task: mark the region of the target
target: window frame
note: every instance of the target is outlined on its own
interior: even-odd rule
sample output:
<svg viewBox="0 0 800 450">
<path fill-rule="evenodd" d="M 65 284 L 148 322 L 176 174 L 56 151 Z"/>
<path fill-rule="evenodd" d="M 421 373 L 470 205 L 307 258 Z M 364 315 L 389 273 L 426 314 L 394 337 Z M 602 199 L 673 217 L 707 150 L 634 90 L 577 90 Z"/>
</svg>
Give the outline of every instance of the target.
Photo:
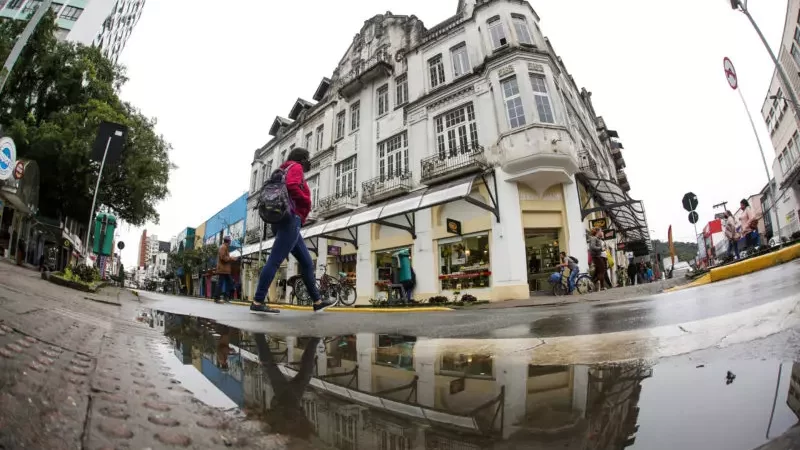
<svg viewBox="0 0 800 450">
<path fill-rule="evenodd" d="M 471 70 L 470 60 L 467 46 L 465 42 L 463 42 L 450 49 L 451 61 L 454 79 L 456 79 L 469 74 Z"/>
<path fill-rule="evenodd" d="M 360 100 L 350 105 L 351 133 L 360 130 Z"/>
<path fill-rule="evenodd" d="M 345 137 L 346 129 L 346 120 L 347 112 L 348 111 L 344 110 L 337 113 L 336 120 L 336 140 L 339 141 Z"/>
<path fill-rule="evenodd" d="M 376 89 L 376 98 L 377 118 L 382 117 L 389 113 L 390 108 L 390 104 L 389 87 L 388 83 L 386 83 Z"/>
<path fill-rule="evenodd" d="M 82 8 L 78 8 L 70 5 L 65 5 L 58 17 L 70 21 L 77 21 L 81 17 L 83 10 Z"/>
<path fill-rule="evenodd" d="M 353 155 L 339 162 L 334 165 L 334 177 L 335 183 L 334 194 L 336 197 L 340 197 L 350 195 L 355 196 L 358 191 L 358 173 L 357 155 Z M 345 187 L 351 183 L 347 176 L 352 172 L 352 190 L 346 190 Z M 352 163 L 352 167 L 345 168 L 345 164 Z"/>
<path fill-rule="evenodd" d="M 378 166 L 378 175 L 381 180 L 390 180 L 396 177 L 402 177 L 410 172 L 409 147 L 407 131 L 402 131 L 378 143 L 378 156 L 377 160 Z M 399 139 L 400 145 L 392 148 L 387 148 L 392 144 Z M 398 169 L 399 171 L 392 169 Z"/>
<path fill-rule="evenodd" d="M 477 127 L 477 119 L 473 102 L 468 102 L 434 117 L 434 124 L 435 153 L 441 160 L 456 157 L 460 154 L 466 153 L 479 145 L 479 135 Z M 463 110 L 463 120 L 456 120 L 461 115 L 457 114 Z M 463 145 L 466 139 L 466 147 Z"/>
<path fill-rule="evenodd" d="M 313 142 L 313 132 L 314 131 L 310 132 L 305 135 L 305 139 L 304 141 L 306 150 L 311 151 Z"/>
<path fill-rule="evenodd" d="M 315 150 L 318 152 L 323 150 L 324 142 L 324 124 L 320 124 L 316 129 L 316 133 Z"/>
<path fill-rule="evenodd" d="M 402 74 L 395 79 L 395 90 L 396 104 L 395 109 L 406 104 L 409 102 L 408 79 L 407 74 Z"/>
<path fill-rule="evenodd" d="M 527 120 L 524 105 L 522 101 L 522 96 L 519 87 L 519 83 L 516 75 L 511 75 L 500 80 L 500 85 L 503 96 L 503 104 L 509 128 L 513 130 L 527 125 Z M 514 81 L 517 90 L 516 94 L 508 96 L 505 87 L 505 83 Z M 516 103 L 513 108 L 516 112 L 521 112 L 521 115 L 518 115 L 512 118 L 510 113 L 509 104 L 512 100 Z M 514 120 L 516 120 L 518 124 L 514 125 Z M 519 104 L 516 104 L 517 99 Z"/>
<path fill-rule="evenodd" d="M 311 205 L 312 209 L 318 206 L 320 185 L 319 186 L 320 176 L 321 175 L 317 174 L 307 179 L 306 182 L 309 187 L 309 191 L 311 198 Z"/>
<path fill-rule="evenodd" d="M 508 46 L 508 35 L 505 29 L 504 24 L 500 16 L 496 16 L 487 20 L 487 30 L 489 34 L 490 43 L 491 43 L 493 51 L 497 51 L 502 49 Z M 494 30 L 500 29 L 501 36 L 497 36 L 498 40 L 499 41 L 495 42 L 495 35 Z"/>
<path fill-rule="evenodd" d="M 534 97 L 534 103 L 536 107 L 539 122 L 546 123 L 555 124 L 555 112 L 553 108 L 553 104 L 547 85 L 547 77 L 543 74 L 529 73 L 529 78 Z M 544 92 L 537 90 L 538 86 L 534 85 L 534 80 L 541 80 Z M 549 114 L 549 120 L 545 120 L 544 115 Z M 539 99 L 543 99 L 541 105 Z M 546 109 L 545 112 L 541 110 Z"/>
<path fill-rule="evenodd" d="M 527 18 L 523 15 L 516 14 L 512 14 L 512 23 L 517 40 L 520 45 L 533 47 L 535 44 L 532 32 L 530 27 L 528 24 Z M 521 31 L 523 31 L 527 36 L 528 41 L 523 41 Z M 519 29 L 521 25 L 522 29 Z"/>
<path fill-rule="evenodd" d="M 431 90 L 437 89 L 446 84 L 446 79 L 444 67 L 443 55 L 440 53 L 428 59 L 428 74 Z"/>
</svg>

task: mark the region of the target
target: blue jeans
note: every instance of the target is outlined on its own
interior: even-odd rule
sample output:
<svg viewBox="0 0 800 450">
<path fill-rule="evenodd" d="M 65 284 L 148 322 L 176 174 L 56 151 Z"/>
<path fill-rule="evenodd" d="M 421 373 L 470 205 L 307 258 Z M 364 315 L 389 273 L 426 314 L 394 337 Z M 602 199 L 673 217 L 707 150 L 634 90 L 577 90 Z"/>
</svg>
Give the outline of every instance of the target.
<svg viewBox="0 0 800 450">
<path fill-rule="evenodd" d="M 215 299 L 219 299 L 221 295 L 229 300 L 231 297 L 231 289 L 233 288 L 234 284 L 231 274 L 218 274 L 218 282 L 216 288 L 216 293 L 214 296 Z"/>
<path fill-rule="evenodd" d="M 297 215 L 281 223 L 270 225 L 275 236 L 273 245 L 265 265 L 261 271 L 256 291 L 253 300 L 258 303 L 263 303 L 269 288 L 282 262 L 288 258 L 289 254 L 293 255 L 298 261 L 300 273 L 314 303 L 320 299 L 320 294 L 316 286 L 315 273 L 311 257 L 303 239 L 300 235 L 301 220 Z"/>
<path fill-rule="evenodd" d="M 738 246 L 738 242 L 734 239 L 729 239 L 729 254 L 732 256 L 736 255 L 735 256 L 736 260 L 740 258 L 740 254 Z"/>
<path fill-rule="evenodd" d="M 570 292 L 574 290 L 576 286 L 575 284 L 577 278 L 579 274 L 579 269 L 575 269 L 570 271 L 569 280 L 568 278 L 569 290 Z"/>
</svg>

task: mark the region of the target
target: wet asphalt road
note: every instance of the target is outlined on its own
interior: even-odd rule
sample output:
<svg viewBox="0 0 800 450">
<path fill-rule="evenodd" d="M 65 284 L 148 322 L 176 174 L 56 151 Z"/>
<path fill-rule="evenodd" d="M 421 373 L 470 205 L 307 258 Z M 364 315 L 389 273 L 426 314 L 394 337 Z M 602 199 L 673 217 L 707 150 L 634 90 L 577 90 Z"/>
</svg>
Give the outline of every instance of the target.
<svg viewBox="0 0 800 450">
<path fill-rule="evenodd" d="M 794 296 L 800 297 L 800 260 L 735 279 L 687 290 L 632 299 L 551 307 L 536 307 L 489 310 L 464 310 L 448 312 L 414 313 L 319 313 L 292 311 L 283 311 L 280 316 L 264 317 L 250 314 L 244 306 L 218 305 L 200 300 L 142 292 L 141 297 L 145 305 L 162 311 L 208 318 L 244 330 L 282 335 L 331 336 L 362 332 L 388 333 L 437 338 L 510 338 L 533 337 L 541 338 L 598 334 L 643 329 L 689 322 L 721 316 Z"/>
</svg>

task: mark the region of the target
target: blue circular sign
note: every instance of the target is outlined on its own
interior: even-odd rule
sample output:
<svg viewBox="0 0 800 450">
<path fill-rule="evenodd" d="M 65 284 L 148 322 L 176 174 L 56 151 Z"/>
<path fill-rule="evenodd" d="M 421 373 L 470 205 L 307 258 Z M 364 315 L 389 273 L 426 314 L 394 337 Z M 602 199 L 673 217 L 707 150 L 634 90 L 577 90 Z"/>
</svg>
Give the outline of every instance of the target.
<svg viewBox="0 0 800 450">
<path fill-rule="evenodd" d="M 0 180 L 7 180 L 12 176 L 16 159 L 16 151 L 14 141 L 10 138 L 4 137 L 0 139 Z"/>
</svg>

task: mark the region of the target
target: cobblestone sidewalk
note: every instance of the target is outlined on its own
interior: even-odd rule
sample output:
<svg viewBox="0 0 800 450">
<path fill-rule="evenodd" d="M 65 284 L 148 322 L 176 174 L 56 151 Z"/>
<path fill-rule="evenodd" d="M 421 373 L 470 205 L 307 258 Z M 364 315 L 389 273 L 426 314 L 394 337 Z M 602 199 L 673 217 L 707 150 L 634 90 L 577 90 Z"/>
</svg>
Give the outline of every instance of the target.
<svg viewBox="0 0 800 450">
<path fill-rule="evenodd" d="M 161 358 L 167 338 L 145 325 L 134 321 L 140 305 L 136 299 L 122 296 L 120 306 L 85 300 L 84 294 L 49 284 L 30 271 L 0 264 L 0 449 L 103 449 L 186 448 L 200 449 L 229 447 L 262 449 L 309 448 L 310 444 L 267 432 L 261 422 L 249 420 L 239 411 L 223 411 L 203 404 L 175 378 Z M 112 291 L 101 295 L 117 297 Z"/>
</svg>

